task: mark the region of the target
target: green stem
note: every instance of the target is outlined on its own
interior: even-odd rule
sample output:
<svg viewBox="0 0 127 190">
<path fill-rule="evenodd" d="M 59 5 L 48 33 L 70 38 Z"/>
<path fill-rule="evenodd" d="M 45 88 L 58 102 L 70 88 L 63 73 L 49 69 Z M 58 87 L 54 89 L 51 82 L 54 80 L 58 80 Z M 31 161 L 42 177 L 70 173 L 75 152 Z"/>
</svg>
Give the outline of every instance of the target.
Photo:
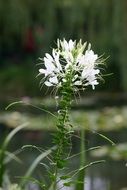
<svg viewBox="0 0 127 190">
<path fill-rule="evenodd" d="M 86 160 L 85 149 L 85 141 L 84 143 L 85 135 L 85 129 L 83 128 L 81 128 L 81 143 L 80 150 L 81 148 L 80 161 L 80 168 L 82 168 L 85 164 Z M 85 174 L 85 167 L 84 169 L 80 171 L 78 177 L 78 181 L 82 182 L 81 183 L 77 183 L 75 189 L 76 190 L 85 190 L 85 184 L 84 186 L 85 182 L 84 184 Z"/>
<path fill-rule="evenodd" d="M 3 149 L 5 148 L 1 149 L 0 156 L 0 187 L 2 187 L 3 179 L 5 168 L 4 160 L 5 154 L 5 149 Z"/>
<path fill-rule="evenodd" d="M 57 181 L 58 169 L 56 165 L 55 168 L 54 177 L 53 190 L 57 190 Z"/>
<path fill-rule="evenodd" d="M 54 153 L 54 160 L 55 164 L 54 173 L 54 181 L 53 190 L 56 190 L 57 181 L 58 173 L 58 169 L 63 169 L 65 166 L 65 162 L 67 155 L 67 148 L 71 146 L 70 143 L 70 134 L 69 117 L 69 113 L 71 105 L 72 93 L 71 85 L 71 81 L 70 76 L 72 75 L 67 75 L 69 76 L 67 82 L 63 82 L 62 86 L 60 90 L 61 100 L 60 98 L 59 104 L 60 110 L 59 108 L 58 115 L 57 132 L 54 138 L 54 142 L 57 146 L 57 148 Z"/>
</svg>

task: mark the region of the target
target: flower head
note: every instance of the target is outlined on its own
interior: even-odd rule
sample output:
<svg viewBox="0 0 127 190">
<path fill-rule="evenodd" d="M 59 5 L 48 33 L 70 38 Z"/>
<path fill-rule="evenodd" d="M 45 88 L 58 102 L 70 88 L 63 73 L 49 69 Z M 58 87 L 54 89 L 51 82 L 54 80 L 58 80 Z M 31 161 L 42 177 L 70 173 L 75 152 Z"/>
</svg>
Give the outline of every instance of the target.
<svg viewBox="0 0 127 190">
<path fill-rule="evenodd" d="M 77 44 L 76 41 L 70 40 L 67 42 L 65 39 L 62 41 L 58 39 L 57 42 L 57 48 L 52 50 L 52 55 L 46 53 L 44 58 L 43 60 L 44 68 L 39 69 L 39 73 L 42 74 L 45 81 L 44 84 L 49 87 L 50 86 L 56 86 L 58 89 L 62 84 L 63 83 L 68 83 L 74 90 L 78 88 L 79 87 L 84 87 L 91 85 L 93 90 L 94 88 L 95 90 L 95 86 L 99 83 L 98 80 L 100 77 L 100 71 L 99 67 L 98 67 L 101 62 L 97 54 L 95 54 L 91 48 L 91 44 L 88 44 L 88 47 L 86 42 L 82 44 L 81 39 Z"/>
</svg>

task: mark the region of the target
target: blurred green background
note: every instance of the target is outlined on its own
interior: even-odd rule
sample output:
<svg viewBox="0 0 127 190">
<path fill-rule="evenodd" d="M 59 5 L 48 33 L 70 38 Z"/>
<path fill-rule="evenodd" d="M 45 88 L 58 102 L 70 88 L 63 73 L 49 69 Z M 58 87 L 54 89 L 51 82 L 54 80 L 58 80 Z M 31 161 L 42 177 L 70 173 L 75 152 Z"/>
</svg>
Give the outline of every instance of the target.
<svg viewBox="0 0 127 190">
<path fill-rule="evenodd" d="M 100 169 L 96 168 L 94 173 L 92 168 L 90 173 L 91 179 L 99 177 L 103 183 L 103 179 L 106 179 L 106 183 L 110 184 L 110 188 L 105 189 L 118 190 L 126 189 L 127 185 L 127 168 L 125 167 L 127 158 L 127 68 L 127 0 L 35 0 L 0 0 L 0 141 L 6 127 L 15 127 L 22 123 L 29 121 L 32 130 L 24 131 L 17 136 L 11 146 L 12 150 L 19 148 L 24 144 L 49 145 L 50 136 L 48 132 L 55 129 L 55 121 L 46 114 L 41 111 L 28 106 L 24 107 L 21 105 L 14 106 L 5 112 L 5 108 L 8 104 L 22 99 L 24 102 L 41 106 L 47 106 L 52 111 L 56 111 L 55 100 L 51 99 L 52 95 L 44 86 L 41 91 L 39 85 L 40 78 L 36 78 L 40 66 L 36 65 L 39 63 L 38 57 L 43 57 L 46 52 L 51 52 L 51 48 L 55 47 L 57 38 L 64 39 L 62 38 L 77 40 L 81 38 L 83 42 L 87 41 L 92 44 L 92 49 L 99 55 L 104 54 L 104 58 L 108 57 L 105 72 L 112 75 L 104 77 L 105 82 L 97 86 L 95 92 L 90 88 L 82 94 L 85 98 L 81 96 L 82 99 L 73 104 L 71 116 L 75 127 L 83 126 L 91 130 L 100 131 L 113 140 L 119 146 L 113 147 L 102 147 L 101 151 L 93 152 L 93 156 L 110 157 L 111 160 L 103 168 L 100 164 Z M 13 176 L 19 176 L 19 171 L 23 169 L 22 173 L 26 172 L 26 168 L 35 159 L 35 155 L 32 150 L 31 153 L 26 151 L 21 155 L 25 161 L 24 168 L 12 162 L 9 166 L 14 174 Z M 88 135 L 88 147 L 91 147 L 106 144 L 103 138 L 99 138 L 96 134 Z M 79 148 L 79 144 L 76 140 L 75 147 Z"/>
<path fill-rule="evenodd" d="M 109 56 L 107 63 L 106 73 L 113 73 L 113 75 L 105 77 L 105 83 L 98 86 L 96 91 L 118 93 L 127 91 L 127 41 L 127 1 L 125 0 L 81 0 L 39 0 L 34 1 L 32 0 L 0 0 L 0 98 L 1 100 L 12 97 L 17 98 L 24 96 L 28 96 L 32 97 L 45 95 L 44 90 L 40 91 L 39 88 L 39 79 L 34 79 L 38 73 L 38 57 L 43 57 L 45 52 L 50 52 L 52 47 L 54 47 L 57 38 L 63 38 L 77 40 L 81 38 L 83 41 L 87 41 L 92 44 L 92 48 L 96 53 L 100 55 L 104 54 L 105 58 Z"/>
</svg>

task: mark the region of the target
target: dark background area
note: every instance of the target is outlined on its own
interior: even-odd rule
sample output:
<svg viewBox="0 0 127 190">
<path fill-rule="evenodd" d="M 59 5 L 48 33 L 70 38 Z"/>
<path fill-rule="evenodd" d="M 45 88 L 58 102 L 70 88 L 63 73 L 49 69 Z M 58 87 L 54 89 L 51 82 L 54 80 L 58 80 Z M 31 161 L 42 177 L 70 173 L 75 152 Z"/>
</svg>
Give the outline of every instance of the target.
<svg viewBox="0 0 127 190">
<path fill-rule="evenodd" d="M 92 50 L 99 55 L 104 54 L 105 59 L 108 55 L 106 73 L 114 73 L 111 75 L 104 78 L 106 82 L 97 86 L 96 92 L 126 93 L 127 89 L 127 52 L 127 0 L 118 1 L 120 0 L 102 0 L 104 1 L 96 0 L 60 0 L 38 0 L 34 1 L 30 0 L 1 0 L 0 3 L 0 90 L 0 99 L 17 98 L 24 96 L 28 96 L 32 97 L 45 96 L 45 89 L 39 90 L 39 83 L 40 79 L 34 79 L 38 73 L 39 66 L 36 65 L 39 64 L 38 57 L 43 57 L 45 52 L 50 52 L 52 47 L 55 47 L 57 38 L 64 39 L 62 38 L 77 40 L 81 38 L 83 42 L 87 41 L 92 44 Z"/>
</svg>

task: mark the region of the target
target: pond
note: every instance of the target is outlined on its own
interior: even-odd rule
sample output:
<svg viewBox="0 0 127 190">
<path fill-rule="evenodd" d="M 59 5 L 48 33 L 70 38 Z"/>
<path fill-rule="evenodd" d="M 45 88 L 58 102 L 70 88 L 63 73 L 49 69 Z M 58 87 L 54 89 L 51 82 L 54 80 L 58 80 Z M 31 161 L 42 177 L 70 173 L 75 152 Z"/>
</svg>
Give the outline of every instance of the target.
<svg viewBox="0 0 127 190">
<path fill-rule="evenodd" d="M 78 127 L 75 126 L 82 126 L 87 128 L 85 139 L 85 144 L 87 149 L 93 147 L 98 146 L 102 146 L 98 150 L 94 150 L 87 153 L 87 163 L 97 160 L 104 160 L 107 162 L 94 165 L 86 169 L 86 175 L 85 182 L 86 190 L 127 190 L 127 116 L 127 106 L 117 107 L 116 106 L 108 107 L 107 106 L 97 110 L 82 110 L 84 109 L 73 110 L 71 114 L 71 119 L 73 122 L 76 136 L 79 134 Z M 13 152 L 17 150 L 21 150 L 21 147 L 25 145 L 34 145 L 45 149 L 52 146 L 52 135 L 55 131 L 53 126 L 55 125 L 55 121 L 48 116 L 48 114 L 43 114 L 40 112 L 32 112 L 28 109 L 27 111 L 22 110 L 16 111 L 9 111 L 0 114 L 0 139 L 2 138 L 5 126 L 10 130 L 12 129 L 9 127 L 15 127 L 20 124 L 29 121 L 30 123 L 30 129 L 26 129 L 21 131 L 15 135 L 11 142 L 9 146 L 9 151 Z M 14 161 L 8 164 L 7 169 L 9 175 L 12 182 L 18 182 L 23 175 L 24 175 L 29 167 L 37 157 L 40 154 L 38 150 L 33 148 L 26 148 L 21 151 L 18 155 L 22 162 L 23 163 L 17 163 Z M 72 142 L 74 147 L 72 152 L 75 154 L 79 151 L 80 144 L 80 140 L 74 137 Z M 33 177 L 38 178 L 42 175 L 46 175 L 43 169 L 44 168 L 39 165 L 34 172 Z M 79 167 L 79 157 L 75 157 L 69 162 L 70 166 L 70 170 Z M 105 138 L 103 138 L 103 135 L 111 140 L 116 143 L 116 146 L 112 146 L 110 142 Z M 68 188 L 67 190 L 72 190 Z"/>
<path fill-rule="evenodd" d="M 108 190 L 106 189 L 113 190 L 125 190 L 127 187 L 127 170 L 125 157 L 124 159 L 113 159 L 107 155 L 105 155 L 101 158 L 94 157 L 89 154 L 87 156 L 87 163 L 88 163 L 95 160 L 105 159 L 106 161 L 105 163 L 101 163 L 90 167 L 85 171 L 87 175 L 85 180 L 86 190 Z M 19 149 L 24 145 L 30 144 L 45 148 L 46 147 L 50 147 L 52 139 L 52 135 L 53 131 L 34 131 L 24 130 L 26 131 L 19 132 L 12 141 L 9 148 L 11 152 L 12 151 Z M 22 160 L 21 164 L 14 162 L 16 161 L 10 161 L 12 162 L 8 164 L 8 173 L 11 177 L 11 181 L 15 182 L 19 181 L 20 177 L 24 176 L 24 175 L 26 171 L 39 154 L 40 153 L 36 150 L 32 148 L 27 149 L 26 147 L 23 152 L 19 153 L 18 157 Z M 98 138 L 96 135 L 86 134 L 86 146 L 90 147 L 94 146 L 98 146 L 102 144 L 105 144 L 104 139 Z M 74 149 L 73 150 L 74 154 L 79 151 L 80 142 L 75 138 L 73 140 L 73 145 Z M 77 158 L 72 159 L 70 163 L 70 168 L 77 168 L 79 164 L 79 157 L 75 157 Z M 121 139 L 121 136 L 125 135 L 126 132 L 126 138 L 127 136 L 127 130 L 120 130 L 122 131 L 118 133 L 114 133 L 114 135 L 113 139 Z M 42 169 L 39 165 L 34 172 L 34 177 L 37 177 L 41 175 L 39 174 L 45 175 L 43 172 L 43 167 Z M 105 135 L 112 136 L 112 133 L 107 133 L 109 134 L 105 134 Z M 126 144 L 126 148 L 127 150 L 127 146 Z M 95 155 L 95 151 L 94 154 L 92 155 Z"/>
</svg>

